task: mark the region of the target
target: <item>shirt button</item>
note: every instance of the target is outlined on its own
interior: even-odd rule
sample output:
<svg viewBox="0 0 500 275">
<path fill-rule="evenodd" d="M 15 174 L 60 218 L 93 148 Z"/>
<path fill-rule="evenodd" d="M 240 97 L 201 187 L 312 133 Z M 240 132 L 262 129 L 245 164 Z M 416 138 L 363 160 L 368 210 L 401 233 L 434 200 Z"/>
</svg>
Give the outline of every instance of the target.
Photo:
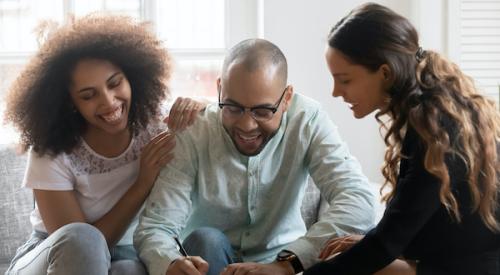
<svg viewBox="0 0 500 275">
<path fill-rule="evenodd" d="M 251 208 L 250 208 L 252 211 L 255 210 L 255 206 L 251 206 Z"/>
</svg>

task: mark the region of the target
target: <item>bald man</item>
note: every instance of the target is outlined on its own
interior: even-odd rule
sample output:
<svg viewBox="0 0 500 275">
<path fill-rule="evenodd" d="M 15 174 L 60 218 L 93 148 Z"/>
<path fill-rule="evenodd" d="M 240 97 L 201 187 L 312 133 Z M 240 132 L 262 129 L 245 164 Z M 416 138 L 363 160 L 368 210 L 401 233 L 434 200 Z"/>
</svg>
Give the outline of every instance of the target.
<svg viewBox="0 0 500 275">
<path fill-rule="evenodd" d="M 147 202 L 134 237 L 134 242 L 141 258 L 152 275 L 177 274 L 221 274 L 225 275 L 254 274 L 295 274 L 319 261 L 318 256 L 325 241 L 335 236 L 365 232 L 374 225 L 374 197 L 358 162 L 349 152 L 333 124 L 318 103 L 300 94 L 294 94 L 292 86 L 287 84 L 287 63 L 282 51 L 268 40 L 250 39 L 241 42 L 229 50 L 224 62 L 221 76 L 217 80 L 219 104 L 209 105 L 190 129 L 176 135 L 175 158 L 162 170 Z M 315 224 L 307 232 L 300 210 L 309 175 L 311 176 L 330 206 L 323 219 Z M 182 255 L 174 239 L 175 235 L 181 237 L 188 255 Z"/>
</svg>

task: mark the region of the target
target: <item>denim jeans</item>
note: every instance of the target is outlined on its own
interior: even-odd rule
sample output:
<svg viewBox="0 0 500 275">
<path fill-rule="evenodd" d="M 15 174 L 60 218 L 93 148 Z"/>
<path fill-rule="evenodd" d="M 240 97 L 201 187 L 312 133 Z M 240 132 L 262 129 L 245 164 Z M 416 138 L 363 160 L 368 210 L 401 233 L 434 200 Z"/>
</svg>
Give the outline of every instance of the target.
<svg viewBox="0 0 500 275">
<path fill-rule="evenodd" d="M 85 223 L 71 223 L 60 228 L 54 232 L 49 236 L 45 233 L 35 231 L 27 242 L 17 250 L 16 255 L 12 261 L 10 266 L 6 273 L 7 275 L 62 274 L 133 274 L 143 275 L 147 274 L 143 265 L 138 259 L 133 246 L 117 246 L 109 250 L 105 238 L 99 230 L 93 226 Z"/>
<path fill-rule="evenodd" d="M 187 253 L 191 256 L 199 256 L 209 263 L 209 270 L 207 275 L 219 275 L 226 266 L 232 263 L 241 262 L 240 258 L 235 256 L 235 254 L 228 239 L 220 230 L 209 227 L 203 227 L 194 231 L 184 240 L 183 245 Z"/>
</svg>

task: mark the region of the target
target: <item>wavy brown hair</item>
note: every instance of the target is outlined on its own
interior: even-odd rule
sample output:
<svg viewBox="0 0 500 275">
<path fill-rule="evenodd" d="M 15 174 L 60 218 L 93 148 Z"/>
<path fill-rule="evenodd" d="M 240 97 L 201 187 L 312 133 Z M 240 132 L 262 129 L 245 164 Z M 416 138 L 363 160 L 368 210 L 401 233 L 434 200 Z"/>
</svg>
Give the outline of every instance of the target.
<svg viewBox="0 0 500 275">
<path fill-rule="evenodd" d="M 381 65 L 386 64 L 391 68 L 393 85 L 388 92 L 390 99 L 389 106 L 376 114 L 376 118 L 386 132 L 384 140 L 387 147 L 384 166 L 382 170 L 385 180 L 381 190 L 388 185 L 392 187 L 391 191 L 383 197 L 387 201 L 393 197 L 399 173 L 399 164 L 403 156 L 401 152 L 403 139 L 408 128 L 413 128 L 422 142 L 425 152 L 423 165 L 428 172 L 440 180 L 440 200 L 454 219 L 460 222 L 461 216 L 458 203 L 450 187 L 450 175 L 445 161 L 447 156 L 456 155 L 466 166 L 466 175 L 472 203 L 471 211 L 479 213 L 484 223 L 492 230 L 500 230 L 499 224 L 496 218 L 500 168 L 497 152 L 497 145 L 500 140 L 500 116 L 494 102 L 479 94 L 472 79 L 464 74 L 458 67 L 435 52 L 423 51 L 419 48 L 417 32 L 408 20 L 389 9 L 377 4 L 369 3 L 356 8 L 333 27 L 328 38 L 329 46 L 341 51 L 355 64 L 361 65 L 372 71 L 376 71 Z M 450 121 L 453 131 L 442 127 L 444 121 Z M 387 114 L 390 120 L 384 123 L 380 117 Z"/>
<path fill-rule="evenodd" d="M 131 107 L 127 123 L 134 134 L 140 129 L 146 127 L 151 120 L 158 117 L 161 103 L 169 93 L 167 83 L 171 73 L 171 60 L 167 51 L 145 23 L 138 22 L 129 17 L 93 14 L 78 19 L 72 19 L 60 26 L 45 22 L 40 25 L 40 37 L 46 39 L 36 54 L 29 62 L 14 82 L 7 96 L 6 121 L 12 123 L 19 131 L 21 135 L 20 143 L 24 151 L 29 148 L 41 155 L 45 154 L 56 155 L 62 152 L 70 152 L 78 143 L 86 127 L 86 122 L 78 112 L 74 112 L 74 107 L 71 101 L 69 90 L 72 71 L 79 60 L 90 58 L 107 60 L 122 70 L 130 84 L 132 92 Z"/>
</svg>

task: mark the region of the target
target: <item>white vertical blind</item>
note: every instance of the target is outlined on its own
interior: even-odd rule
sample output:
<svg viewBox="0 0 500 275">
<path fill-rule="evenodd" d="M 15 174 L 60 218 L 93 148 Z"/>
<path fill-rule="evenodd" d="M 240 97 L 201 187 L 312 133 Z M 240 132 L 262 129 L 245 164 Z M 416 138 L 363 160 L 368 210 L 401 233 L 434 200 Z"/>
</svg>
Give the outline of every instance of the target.
<svg viewBox="0 0 500 275">
<path fill-rule="evenodd" d="M 459 47 L 459 63 L 464 72 L 474 78 L 479 88 L 487 95 L 492 97 L 498 101 L 500 90 L 500 0 L 461 0 L 458 8 L 459 12 L 459 33 L 458 37 Z"/>
</svg>

